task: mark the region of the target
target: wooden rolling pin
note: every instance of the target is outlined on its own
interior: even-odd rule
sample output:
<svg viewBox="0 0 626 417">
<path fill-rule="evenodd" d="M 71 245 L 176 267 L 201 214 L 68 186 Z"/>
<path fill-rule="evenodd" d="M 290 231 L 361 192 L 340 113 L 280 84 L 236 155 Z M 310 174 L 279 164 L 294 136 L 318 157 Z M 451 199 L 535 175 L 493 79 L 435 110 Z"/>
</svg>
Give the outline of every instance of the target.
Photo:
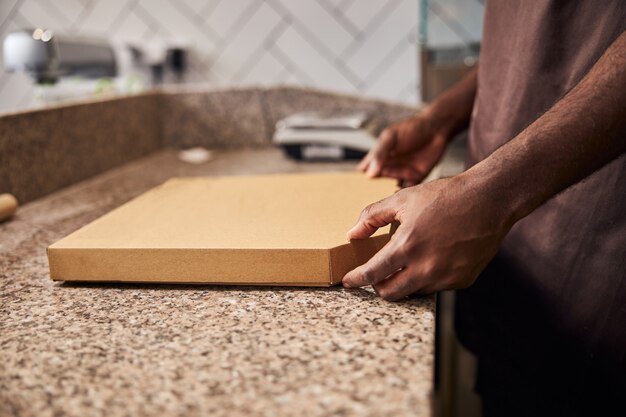
<svg viewBox="0 0 626 417">
<path fill-rule="evenodd" d="M 6 194 L 0 194 L 0 222 L 8 219 L 14 215 L 17 209 L 18 205 L 17 199 L 13 195 L 5 193 Z"/>
</svg>

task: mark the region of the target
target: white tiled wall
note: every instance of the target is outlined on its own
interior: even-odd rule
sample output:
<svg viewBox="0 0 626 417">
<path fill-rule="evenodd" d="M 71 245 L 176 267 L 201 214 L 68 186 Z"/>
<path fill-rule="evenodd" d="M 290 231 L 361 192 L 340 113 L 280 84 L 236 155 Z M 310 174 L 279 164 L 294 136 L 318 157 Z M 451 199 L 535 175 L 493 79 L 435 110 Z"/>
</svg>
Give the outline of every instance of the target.
<svg viewBox="0 0 626 417">
<path fill-rule="evenodd" d="M 187 81 L 221 86 L 230 85 L 260 85 L 291 84 L 365 95 L 408 103 L 417 103 L 419 94 L 418 53 L 418 19 L 420 0 L 56 0 L 0 0 L 0 37 L 13 30 L 26 27 L 46 27 L 63 33 L 107 37 L 119 43 L 130 42 L 143 45 L 156 45 L 173 42 L 184 42 L 192 47 L 192 57 Z M 427 5 L 429 43 L 458 43 L 479 39 L 482 4 L 476 0 L 430 0 Z M 32 83 L 24 74 L 7 74 L 0 70 L 0 111 L 27 106 L 33 95 Z"/>
</svg>

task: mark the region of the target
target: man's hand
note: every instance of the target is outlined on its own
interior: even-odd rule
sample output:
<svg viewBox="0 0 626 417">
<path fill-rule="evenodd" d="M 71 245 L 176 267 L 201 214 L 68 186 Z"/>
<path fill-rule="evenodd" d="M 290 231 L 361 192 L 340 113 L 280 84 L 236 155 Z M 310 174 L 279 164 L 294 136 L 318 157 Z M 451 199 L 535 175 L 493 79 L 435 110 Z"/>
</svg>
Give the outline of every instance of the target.
<svg viewBox="0 0 626 417">
<path fill-rule="evenodd" d="M 481 271 L 496 253 L 504 237 L 512 225 L 508 210 L 502 209 L 497 203 L 485 201 L 486 193 L 462 175 L 404 189 L 392 196 L 366 207 L 362 212 L 357 224 L 348 232 L 347 239 L 363 239 L 369 237 L 379 228 L 393 222 L 401 223 L 388 243 L 365 264 L 347 273 L 343 279 L 344 287 L 351 288 L 372 285 L 381 297 L 388 300 L 397 300 L 414 293 L 430 293 L 442 290 L 467 287 L 473 283 Z"/>
<path fill-rule="evenodd" d="M 474 70 L 458 83 L 440 96 L 423 111 L 417 115 L 389 127 L 382 132 L 376 145 L 364 158 L 357 167 L 371 177 L 383 176 L 398 179 L 403 185 L 408 186 L 418 184 L 425 178 L 440 159 L 449 140 L 468 126 L 470 119 L 477 86 L 477 71 Z"/>
<path fill-rule="evenodd" d="M 397 179 L 407 185 L 414 185 L 419 183 L 425 178 L 442 156 L 449 138 L 443 129 L 439 129 L 426 115 L 420 114 L 388 127 L 382 132 L 376 145 L 364 158 L 359 164 L 357 168 L 371 177 L 385 176 Z"/>
</svg>

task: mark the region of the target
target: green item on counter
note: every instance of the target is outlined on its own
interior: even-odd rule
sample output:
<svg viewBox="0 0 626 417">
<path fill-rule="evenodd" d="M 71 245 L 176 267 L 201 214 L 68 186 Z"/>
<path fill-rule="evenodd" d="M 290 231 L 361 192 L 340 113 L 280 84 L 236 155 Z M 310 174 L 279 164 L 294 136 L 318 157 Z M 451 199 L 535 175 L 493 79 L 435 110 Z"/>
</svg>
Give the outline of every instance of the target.
<svg viewBox="0 0 626 417">
<path fill-rule="evenodd" d="M 107 94 L 114 93 L 115 89 L 113 81 L 111 78 L 101 78 L 97 81 L 94 93 L 94 95 L 99 96 Z"/>
</svg>

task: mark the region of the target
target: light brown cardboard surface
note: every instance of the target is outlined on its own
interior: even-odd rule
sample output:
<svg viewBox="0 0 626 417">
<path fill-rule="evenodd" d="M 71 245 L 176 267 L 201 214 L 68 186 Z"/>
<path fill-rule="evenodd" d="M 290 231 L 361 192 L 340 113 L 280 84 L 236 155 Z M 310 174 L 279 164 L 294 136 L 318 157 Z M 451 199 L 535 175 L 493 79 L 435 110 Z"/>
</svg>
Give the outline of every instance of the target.
<svg viewBox="0 0 626 417">
<path fill-rule="evenodd" d="M 359 173 L 301 174 L 229 177 L 175 178 L 151 190 L 55 243 L 47 249 L 52 280 L 84 281 L 168 282 L 278 285 L 299 285 L 326 286 L 338 283 L 346 272 L 369 259 L 388 239 L 388 228 L 381 229 L 372 238 L 348 243 L 344 235 L 356 221 L 360 212 L 366 205 L 392 194 L 396 189 L 395 181 L 383 179 L 371 180 Z"/>
</svg>

